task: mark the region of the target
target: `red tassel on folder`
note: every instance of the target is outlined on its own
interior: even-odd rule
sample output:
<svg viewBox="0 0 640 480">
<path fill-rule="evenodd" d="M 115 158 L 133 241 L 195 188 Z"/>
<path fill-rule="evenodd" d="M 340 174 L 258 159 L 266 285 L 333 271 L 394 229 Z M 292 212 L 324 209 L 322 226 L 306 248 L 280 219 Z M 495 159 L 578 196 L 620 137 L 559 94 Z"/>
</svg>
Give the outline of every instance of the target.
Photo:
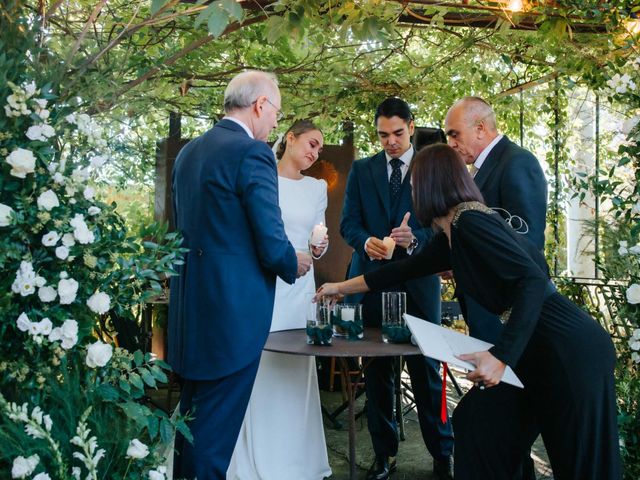
<svg viewBox="0 0 640 480">
<path fill-rule="evenodd" d="M 447 421 L 448 416 L 447 411 L 447 376 L 448 366 L 446 362 L 442 362 L 443 370 L 442 384 L 441 397 L 441 421 L 444 425 Z"/>
</svg>

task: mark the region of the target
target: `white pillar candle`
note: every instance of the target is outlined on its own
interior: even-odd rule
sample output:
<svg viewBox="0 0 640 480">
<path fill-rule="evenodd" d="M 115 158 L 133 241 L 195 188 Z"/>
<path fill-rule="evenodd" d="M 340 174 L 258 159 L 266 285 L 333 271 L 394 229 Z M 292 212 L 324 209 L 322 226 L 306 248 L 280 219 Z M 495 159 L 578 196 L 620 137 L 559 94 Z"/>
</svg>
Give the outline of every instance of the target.
<svg viewBox="0 0 640 480">
<path fill-rule="evenodd" d="M 311 235 L 310 243 L 315 246 L 319 245 L 324 239 L 327 233 L 328 228 L 321 223 L 314 226 Z"/>
<path fill-rule="evenodd" d="M 354 321 L 355 317 L 355 309 L 352 307 L 342 307 L 340 313 L 341 311 L 341 320 L 344 321 Z"/>
<path fill-rule="evenodd" d="M 390 237 L 384 237 L 383 242 L 387 250 L 386 254 L 385 259 L 390 259 L 392 258 L 396 243 L 395 240 Z"/>
</svg>

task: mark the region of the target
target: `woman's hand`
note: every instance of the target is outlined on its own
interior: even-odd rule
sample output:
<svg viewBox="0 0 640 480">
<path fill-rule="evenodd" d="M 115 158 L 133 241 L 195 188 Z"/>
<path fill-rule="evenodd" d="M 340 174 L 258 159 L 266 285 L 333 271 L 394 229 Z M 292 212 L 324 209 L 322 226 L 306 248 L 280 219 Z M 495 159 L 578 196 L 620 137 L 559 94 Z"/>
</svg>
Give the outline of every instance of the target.
<svg viewBox="0 0 640 480">
<path fill-rule="evenodd" d="M 484 351 L 458 355 L 457 358 L 472 363 L 477 368 L 467 374 L 466 378 L 474 382 L 474 384 L 482 389 L 485 387 L 491 387 L 496 385 L 501 381 L 506 365 L 495 357 L 488 351 Z"/>
<path fill-rule="evenodd" d="M 323 298 L 329 297 L 331 305 L 335 304 L 342 296 L 339 291 L 339 287 L 343 282 L 339 283 L 326 283 L 319 287 L 313 300 L 315 303 Z"/>
<path fill-rule="evenodd" d="M 326 248 L 327 248 L 329 243 L 329 239 L 328 235 L 325 235 L 324 239 L 319 244 L 315 245 L 310 244 L 310 249 L 311 253 L 314 258 L 315 259 L 319 259 L 325 252 Z"/>
</svg>

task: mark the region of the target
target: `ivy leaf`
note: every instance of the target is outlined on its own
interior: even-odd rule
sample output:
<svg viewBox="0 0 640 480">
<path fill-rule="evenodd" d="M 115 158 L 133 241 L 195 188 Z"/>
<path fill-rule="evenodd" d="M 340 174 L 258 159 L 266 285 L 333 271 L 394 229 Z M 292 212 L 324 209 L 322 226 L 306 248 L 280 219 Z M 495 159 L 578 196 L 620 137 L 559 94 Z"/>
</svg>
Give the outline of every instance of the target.
<svg viewBox="0 0 640 480">
<path fill-rule="evenodd" d="M 156 381 L 153 375 L 146 369 L 141 369 L 141 376 L 143 381 L 150 387 L 155 388 L 156 386 Z"/>
<path fill-rule="evenodd" d="M 158 435 L 159 427 L 160 420 L 157 417 L 153 416 L 149 416 L 147 419 L 147 426 L 149 434 L 152 440 Z"/>
<path fill-rule="evenodd" d="M 129 381 L 131 385 L 140 390 L 144 390 L 144 384 L 141 379 L 140 375 L 134 372 L 129 375 Z"/>
<path fill-rule="evenodd" d="M 226 10 L 219 8 L 210 16 L 207 24 L 209 33 L 215 38 L 217 38 L 223 33 L 229 22 L 229 15 Z"/>
<path fill-rule="evenodd" d="M 169 1 L 167 0 L 152 0 L 151 9 L 151 14 L 152 16 L 158 13 L 163 6 Z"/>
<path fill-rule="evenodd" d="M 231 17 L 237 19 L 235 20 L 241 21 L 244 15 L 244 12 L 239 2 L 235 0 L 222 0 L 222 5 L 224 9 L 228 12 Z"/>
<path fill-rule="evenodd" d="M 133 355 L 134 359 L 134 362 L 137 367 L 141 366 L 144 360 L 144 358 L 143 354 L 140 350 L 136 350 Z"/>
<path fill-rule="evenodd" d="M 174 432 L 171 423 L 168 419 L 164 418 L 160 421 L 160 436 L 163 442 L 166 443 L 170 442 Z"/>
</svg>

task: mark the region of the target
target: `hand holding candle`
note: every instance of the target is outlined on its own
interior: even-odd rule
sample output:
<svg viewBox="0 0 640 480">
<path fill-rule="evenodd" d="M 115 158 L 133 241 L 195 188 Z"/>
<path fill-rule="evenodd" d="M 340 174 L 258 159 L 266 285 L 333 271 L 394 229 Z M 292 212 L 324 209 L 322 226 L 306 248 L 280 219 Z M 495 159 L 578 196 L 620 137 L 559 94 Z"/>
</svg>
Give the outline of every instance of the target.
<svg viewBox="0 0 640 480">
<path fill-rule="evenodd" d="M 323 243 L 325 239 L 328 230 L 326 226 L 322 223 L 321 223 L 314 226 L 311 233 L 310 244 L 314 246 L 317 246 Z"/>
<path fill-rule="evenodd" d="M 384 237 L 383 242 L 387 250 L 385 257 L 387 260 L 392 258 L 396 243 L 394 239 L 390 237 Z"/>
</svg>

